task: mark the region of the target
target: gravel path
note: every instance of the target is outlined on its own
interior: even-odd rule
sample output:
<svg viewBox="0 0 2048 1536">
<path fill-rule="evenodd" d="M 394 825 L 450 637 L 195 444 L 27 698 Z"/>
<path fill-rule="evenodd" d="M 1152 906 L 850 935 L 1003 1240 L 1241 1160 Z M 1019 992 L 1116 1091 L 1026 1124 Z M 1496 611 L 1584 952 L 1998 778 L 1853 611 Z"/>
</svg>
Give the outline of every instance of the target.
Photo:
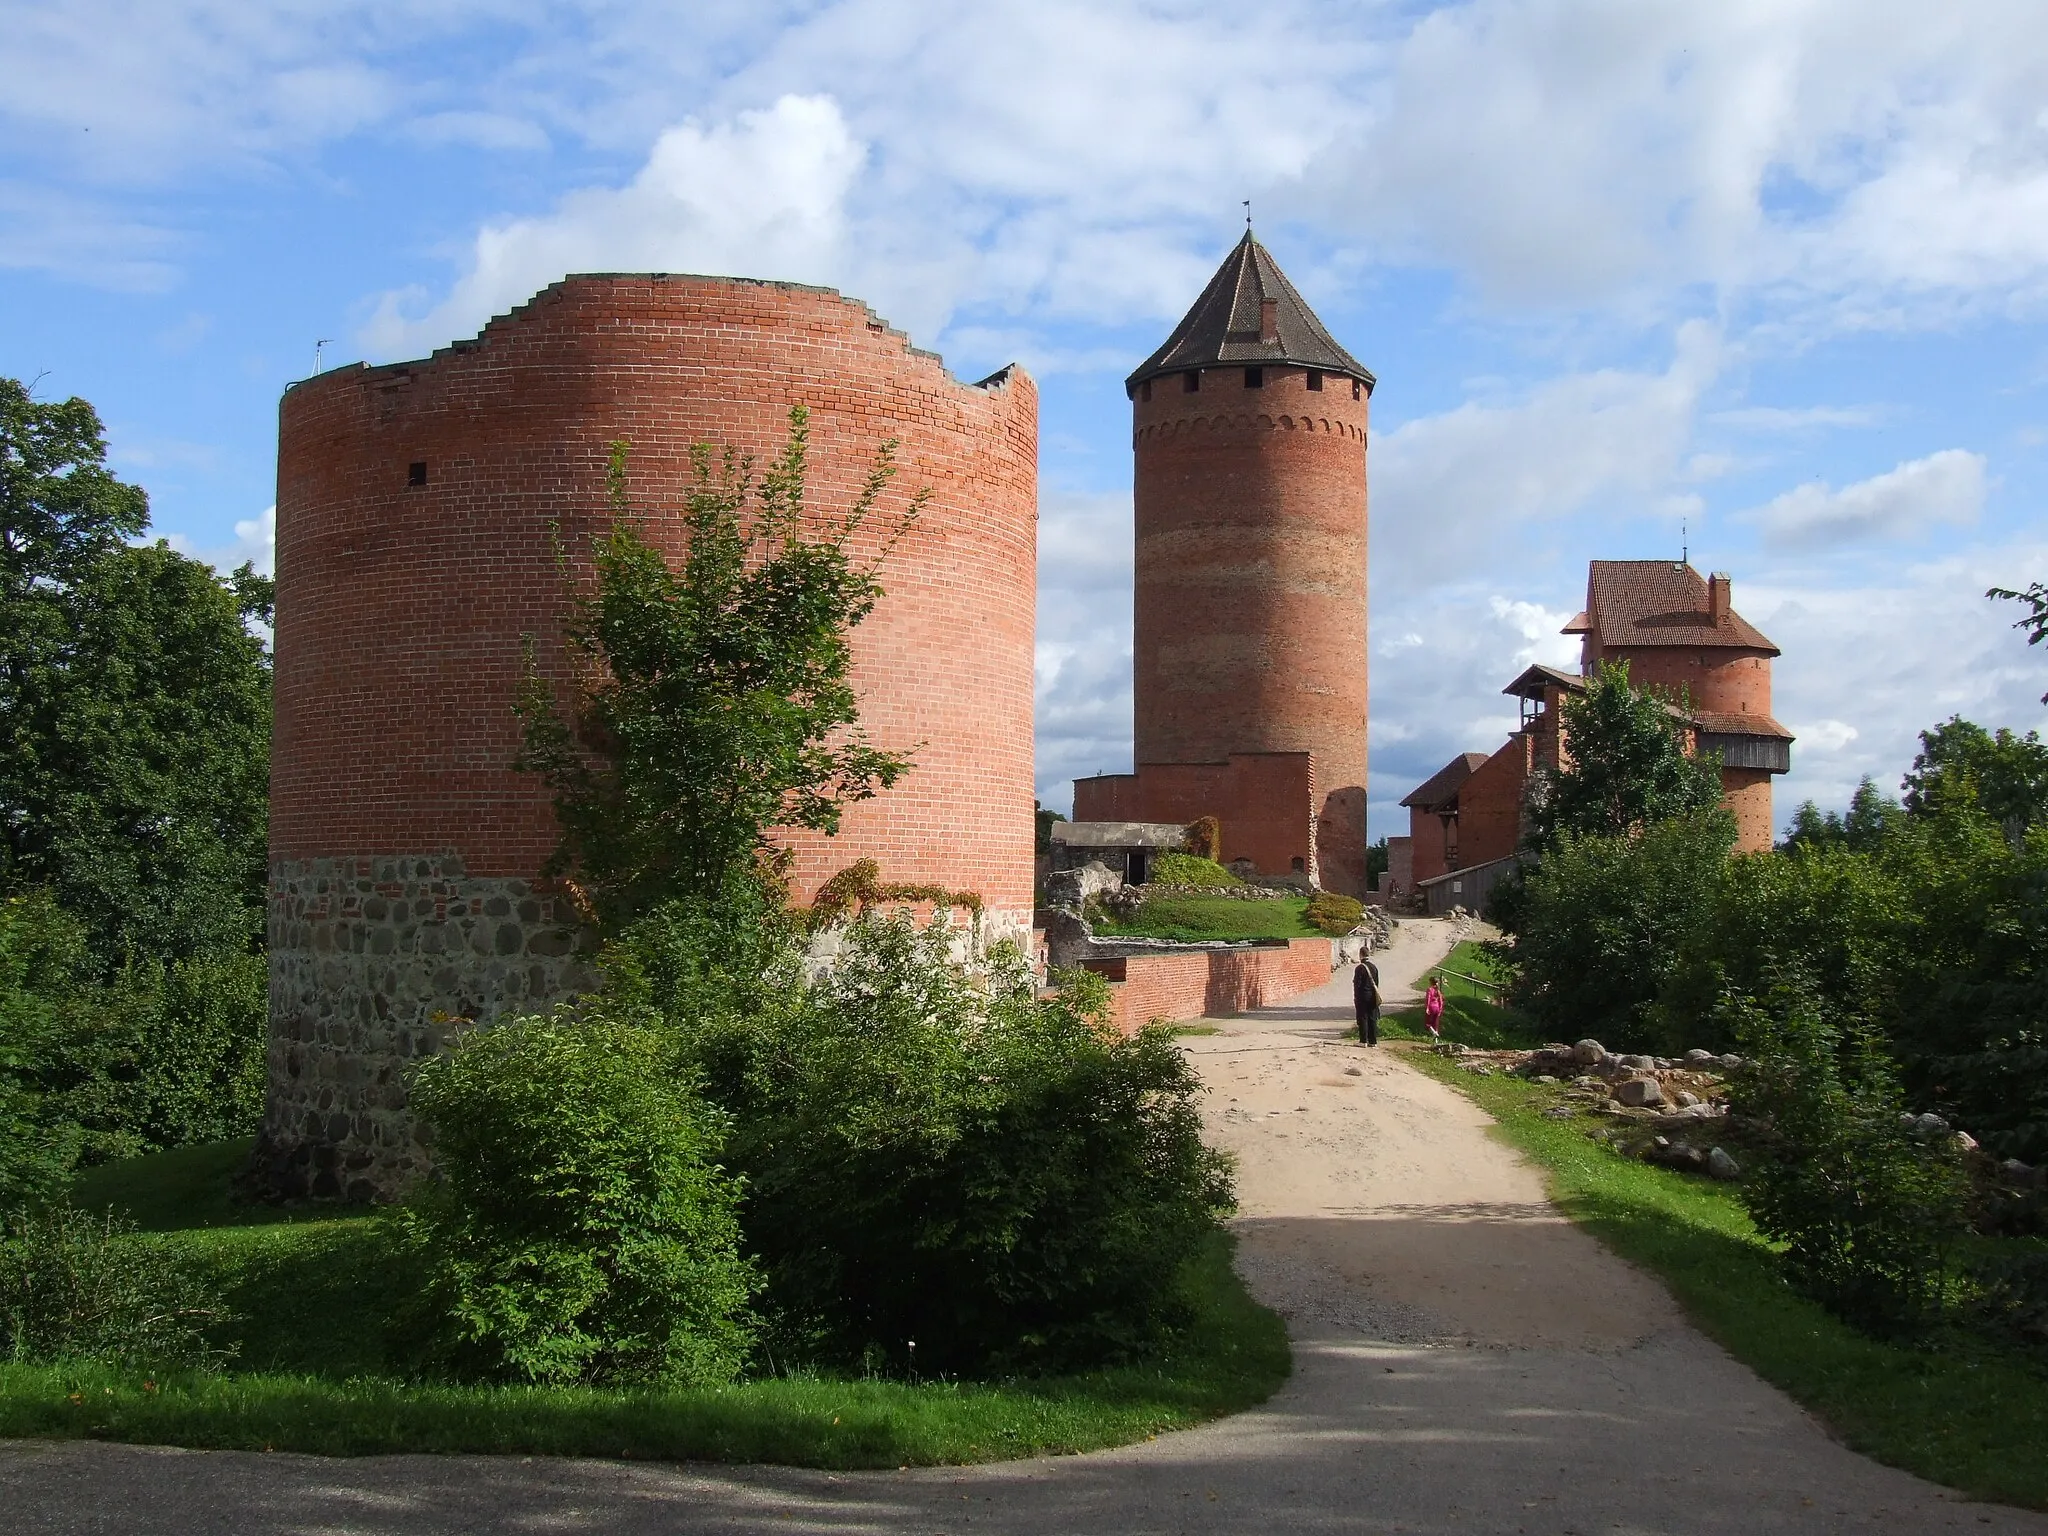
<svg viewBox="0 0 2048 1536">
<path fill-rule="evenodd" d="M 1486 1119 L 1464 1099 L 1390 1058 L 1348 1042 L 1348 979 L 1188 1041 L 1209 1085 L 1211 1134 L 1240 1155 L 1242 1266 L 1255 1291 L 1288 1316 L 1297 1354 L 1294 1379 L 1264 1408 L 1197 1430 L 1098 1455 L 967 1468 L 857 1475 L 518 1459 L 397 1457 L 344 1461 L 66 1443 L 0 1445 L 0 1525 L 12 1532 L 248 1533 L 263 1536 L 473 1532 L 1097 1532 L 1123 1536 L 1213 1532 L 1616 1533 L 2025 1532 L 2048 1536 L 2048 1517 L 1972 1503 L 1843 1450 L 1807 1415 L 1687 1326 L 1663 1290 L 1562 1220 L 1544 1200 L 1536 1173 L 1485 1135 Z M 1397 998 L 1454 938 L 1444 923 L 1410 922 L 1381 961 L 1386 991 Z"/>
</svg>

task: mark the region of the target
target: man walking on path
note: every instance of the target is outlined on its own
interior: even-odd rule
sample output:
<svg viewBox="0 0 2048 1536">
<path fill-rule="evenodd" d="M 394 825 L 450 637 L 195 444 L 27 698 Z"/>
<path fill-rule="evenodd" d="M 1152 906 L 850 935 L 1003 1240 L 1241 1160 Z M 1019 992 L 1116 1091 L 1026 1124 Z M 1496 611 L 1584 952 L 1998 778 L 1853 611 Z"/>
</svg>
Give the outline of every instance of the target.
<svg viewBox="0 0 2048 1536">
<path fill-rule="evenodd" d="M 1376 1047 L 1378 1042 L 1377 1024 L 1381 1005 L 1377 968 L 1370 959 L 1362 957 L 1354 972 L 1353 981 L 1353 994 L 1359 1038 L 1364 1045 Z"/>
</svg>

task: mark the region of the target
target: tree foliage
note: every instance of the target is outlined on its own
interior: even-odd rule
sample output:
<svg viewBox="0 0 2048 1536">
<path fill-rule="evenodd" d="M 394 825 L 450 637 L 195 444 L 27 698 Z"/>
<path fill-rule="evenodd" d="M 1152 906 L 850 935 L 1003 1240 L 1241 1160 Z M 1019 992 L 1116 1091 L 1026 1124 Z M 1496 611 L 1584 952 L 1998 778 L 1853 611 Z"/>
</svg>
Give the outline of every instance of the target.
<svg viewBox="0 0 2048 1536">
<path fill-rule="evenodd" d="M 1823 814 L 1811 799 L 1801 803 L 1788 827 L 1781 848 L 1786 851 L 1844 847 L 1852 852 L 1871 853 L 1882 847 L 1904 813 L 1900 804 L 1880 792 L 1868 775 L 1861 780 L 1846 812 L 1829 811 Z"/>
<path fill-rule="evenodd" d="M 716 1161 L 728 1120 L 699 1097 L 662 1031 L 634 1019 L 608 1016 L 600 1005 L 581 1014 L 525 1019 L 463 1035 L 447 1054 L 421 1062 L 411 1081 L 411 1106 L 433 1138 L 437 1176 L 417 1190 L 405 1214 L 406 1232 L 431 1275 L 425 1317 L 443 1361 L 459 1371 L 551 1384 L 586 1382 L 693 1385 L 729 1380 L 750 1353 L 752 1273 L 739 1251 L 738 1186 Z"/>
<path fill-rule="evenodd" d="M 264 647 L 246 623 L 269 612 L 270 583 L 246 568 L 225 580 L 164 544 L 131 546 L 147 524 L 146 497 L 104 469 L 105 444 L 97 417 L 84 401 L 38 405 L 18 382 L 0 379 L 0 890 L 16 893 L 44 886 L 87 927 L 94 963 L 107 976 L 134 955 L 167 957 L 211 949 L 249 950 L 259 938 L 266 850 L 271 681 Z"/>
<path fill-rule="evenodd" d="M 1612 836 L 1713 808 L 1721 798 L 1718 761 L 1711 755 L 1688 757 L 1685 725 L 1668 701 L 1655 692 L 1632 688 L 1627 663 L 1601 664 L 1582 691 L 1567 695 L 1560 706 L 1567 762 L 1548 775 L 1532 814 L 1533 843 L 1544 850 L 1563 836 Z"/>
<path fill-rule="evenodd" d="M 2034 730 L 2021 734 L 2004 727 L 1992 731 L 1958 716 L 1919 734 L 1922 745 L 1905 780 L 1905 809 L 1917 815 L 1931 815 L 1945 807 L 1974 806 L 1995 822 L 2017 832 L 2034 825 L 2048 825 L 2048 747 Z"/>
<path fill-rule="evenodd" d="M 782 454 L 763 473 L 730 450 L 692 449 L 694 480 L 681 513 L 688 545 L 679 570 L 642 536 L 627 493 L 627 444 L 614 443 L 610 480 L 614 526 L 593 541 L 594 584 L 574 599 L 567 624 L 571 700 L 565 711 L 536 663 L 517 705 L 526 733 L 519 764 L 549 784 L 563 837 L 551 868 L 584 883 L 613 933 L 670 897 L 719 891 L 753 877 L 777 827 L 836 832 L 843 807 L 893 785 L 910 766 L 909 754 L 874 747 L 859 728 L 849 636 L 881 596 L 877 565 L 857 561 L 853 543 L 873 519 L 894 471 L 892 443 L 883 445 L 853 505 L 842 514 L 825 514 L 806 505 L 808 417 L 796 407 Z M 922 494 L 881 535 L 885 551 L 917 515 Z"/>
</svg>

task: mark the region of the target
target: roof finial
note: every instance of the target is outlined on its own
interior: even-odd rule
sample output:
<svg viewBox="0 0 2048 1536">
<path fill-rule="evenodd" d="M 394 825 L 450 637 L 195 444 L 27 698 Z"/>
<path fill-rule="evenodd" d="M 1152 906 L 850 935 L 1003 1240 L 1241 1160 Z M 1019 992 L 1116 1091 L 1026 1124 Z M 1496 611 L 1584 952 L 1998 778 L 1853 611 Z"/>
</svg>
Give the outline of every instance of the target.
<svg viewBox="0 0 2048 1536">
<path fill-rule="evenodd" d="M 1251 201 L 1247 198 L 1243 203 L 1247 233 L 1251 233 L 1252 227 Z"/>
<path fill-rule="evenodd" d="M 1687 520 L 1682 517 L 1681 524 L 1681 536 L 1682 544 L 1681 563 L 1689 564 L 1689 536 Z"/>
</svg>

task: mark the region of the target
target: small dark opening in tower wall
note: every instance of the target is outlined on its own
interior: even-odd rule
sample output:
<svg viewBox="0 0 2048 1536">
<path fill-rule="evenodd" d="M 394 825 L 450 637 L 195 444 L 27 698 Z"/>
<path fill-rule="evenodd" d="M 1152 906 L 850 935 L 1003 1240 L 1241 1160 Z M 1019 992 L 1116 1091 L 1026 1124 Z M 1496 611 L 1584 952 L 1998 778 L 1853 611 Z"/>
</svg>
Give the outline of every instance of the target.
<svg viewBox="0 0 2048 1536">
<path fill-rule="evenodd" d="M 1189 393 L 1198 392 L 1200 387 L 1200 370 L 1190 370 L 1183 373 L 1184 392 Z"/>
<path fill-rule="evenodd" d="M 1361 398 L 1361 391 L 1362 387 L 1360 381 L 1355 379 L 1351 381 L 1351 387 L 1352 397 L 1355 401 Z"/>
<path fill-rule="evenodd" d="M 428 466 L 426 461 L 415 461 L 409 464 L 407 476 L 407 485 L 414 487 L 425 486 L 428 482 Z"/>
<path fill-rule="evenodd" d="M 1324 384 L 1324 376 L 1321 370 L 1309 369 L 1306 375 L 1306 385 L 1309 390 L 1319 392 L 1323 390 Z"/>
<path fill-rule="evenodd" d="M 1149 379 L 1140 385 L 1140 399 L 1149 403 L 1152 397 L 1152 383 Z"/>
<path fill-rule="evenodd" d="M 1263 368 L 1258 366 L 1247 366 L 1244 371 L 1244 383 L 1246 388 L 1255 389 L 1263 387 Z"/>
</svg>

